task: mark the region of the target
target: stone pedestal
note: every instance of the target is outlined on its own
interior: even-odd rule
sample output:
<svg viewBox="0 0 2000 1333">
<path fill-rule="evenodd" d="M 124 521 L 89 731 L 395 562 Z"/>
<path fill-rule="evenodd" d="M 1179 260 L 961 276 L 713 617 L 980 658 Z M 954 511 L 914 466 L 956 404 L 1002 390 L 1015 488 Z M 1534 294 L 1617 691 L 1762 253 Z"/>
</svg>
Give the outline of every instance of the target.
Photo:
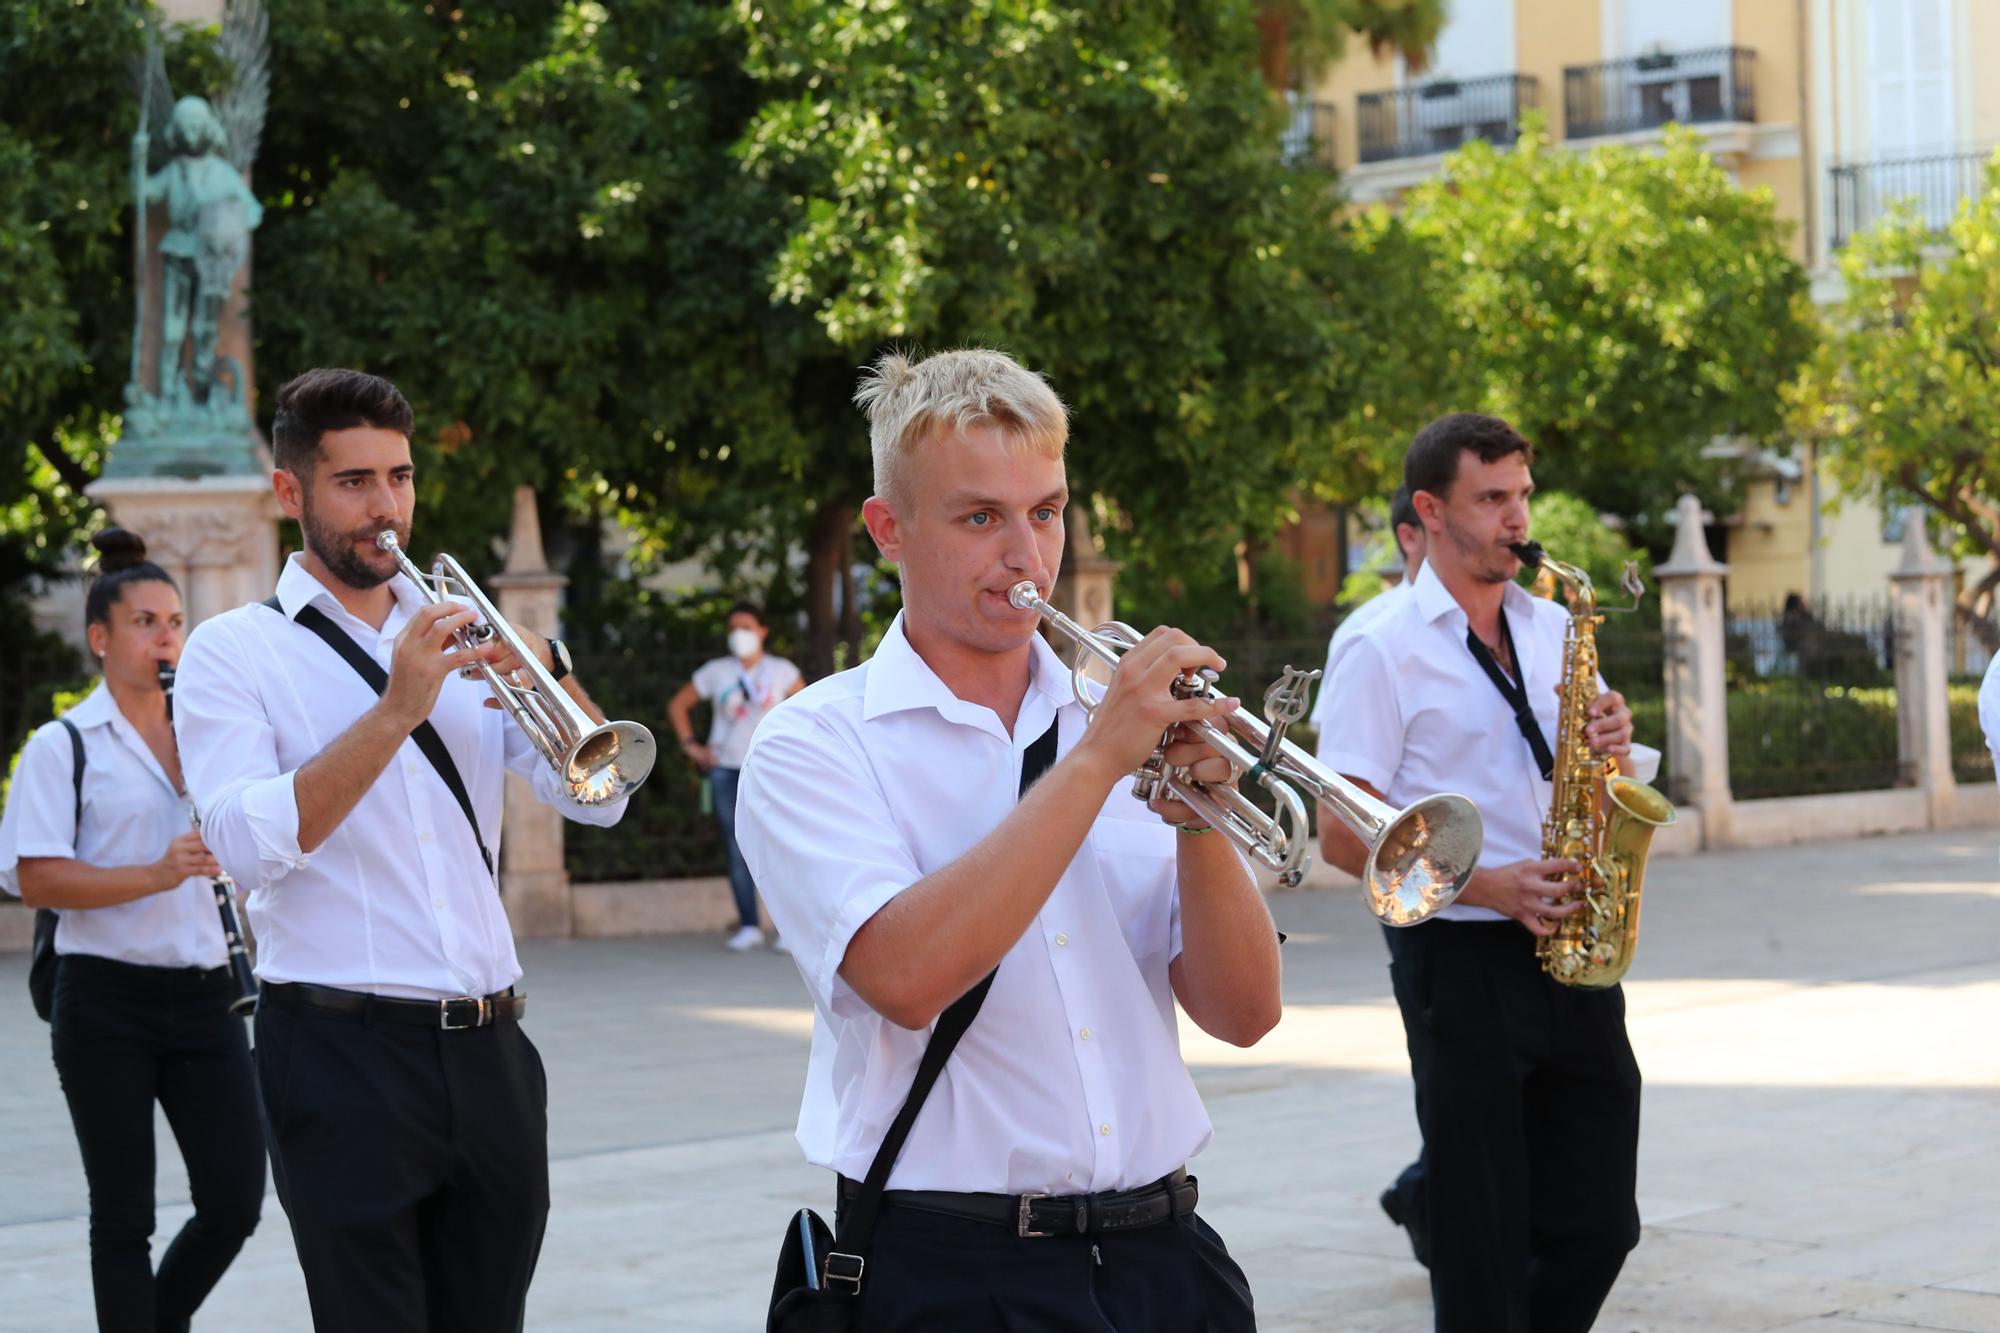
<svg viewBox="0 0 2000 1333">
<path fill-rule="evenodd" d="M 1670 560 L 1653 571 L 1660 584 L 1667 652 L 1665 677 L 1667 738 L 1668 794 L 1677 804 L 1691 804 L 1701 811 L 1704 842 L 1713 846 L 1730 841 L 1732 797 L 1729 785 L 1723 587 L 1728 567 L 1715 559 L 1705 543 L 1703 510 L 1697 498 L 1684 495 L 1676 510 L 1677 536 Z"/>
<path fill-rule="evenodd" d="M 1114 614 L 1115 578 L 1123 563 L 1105 557 L 1091 526 L 1088 511 L 1081 502 L 1071 502 L 1066 512 L 1066 545 L 1062 570 L 1050 600 L 1057 608 L 1088 629 L 1110 620 Z M 1072 661 L 1073 652 L 1068 640 L 1056 637 L 1050 640 L 1065 661 Z"/>
<path fill-rule="evenodd" d="M 565 864 L 564 821 L 559 812 L 537 800 L 527 782 L 511 773 L 506 776 L 500 889 L 517 938 L 566 938 L 573 933 L 572 894 Z M 516 489 L 507 565 L 489 584 L 504 618 L 518 628 L 553 637 L 557 635 L 559 596 L 568 579 L 547 569 L 534 492 L 525 486 Z"/>
<path fill-rule="evenodd" d="M 109 511 L 113 522 L 140 535 L 147 543 L 149 558 L 167 570 L 180 585 L 190 627 L 214 614 L 269 597 L 277 581 L 279 561 L 276 524 L 282 515 L 267 475 L 238 475 L 185 480 L 162 477 L 99 479 L 86 492 Z"/>
<path fill-rule="evenodd" d="M 1946 687 L 1948 674 L 1946 624 L 1951 598 L 1951 565 L 1931 551 L 1922 511 L 1913 507 L 1905 513 L 1902 562 L 1890 576 L 1896 629 L 1896 673 L 1900 760 L 1907 779 L 1924 793 L 1931 827 L 1949 827 L 1956 804 L 1956 784 L 1952 769 Z"/>
</svg>

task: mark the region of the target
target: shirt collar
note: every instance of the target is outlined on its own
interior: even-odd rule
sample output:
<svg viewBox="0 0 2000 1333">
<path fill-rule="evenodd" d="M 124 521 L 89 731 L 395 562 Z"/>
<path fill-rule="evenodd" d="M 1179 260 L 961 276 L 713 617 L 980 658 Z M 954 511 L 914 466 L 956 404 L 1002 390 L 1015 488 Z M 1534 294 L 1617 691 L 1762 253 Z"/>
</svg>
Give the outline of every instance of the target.
<svg viewBox="0 0 2000 1333">
<path fill-rule="evenodd" d="M 353 619 L 332 592 L 304 566 L 302 553 L 294 552 L 288 557 L 277 584 L 276 593 L 281 609 L 287 619 L 294 619 L 306 605 L 319 604 L 323 610 Z M 424 597 L 408 578 L 399 573 L 388 582 L 400 610 L 406 615 L 422 605 Z"/>
<path fill-rule="evenodd" d="M 100 678 L 94 687 L 85 697 L 66 712 L 63 716 L 80 729 L 110 724 L 117 711 L 115 701 L 104 681 Z"/>
<path fill-rule="evenodd" d="M 1436 574 L 1432 565 L 1427 560 L 1420 569 L 1415 584 L 1411 585 L 1421 614 L 1427 622 L 1436 622 L 1448 616 L 1456 617 L 1455 625 L 1462 629 L 1469 621 L 1457 600 Z M 1534 614 L 1533 598 L 1517 584 L 1510 582 L 1503 593 L 1502 605 L 1513 623 L 1520 624 Z"/>
<path fill-rule="evenodd" d="M 959 699 L 915 651 L 905 634 L 904 614 L 899 611 L 869 663 L 863 698 L 863 721 L 900 711 L 932 707 L 947 721 L 977 725 L 992 715 L 990 709 Z M 1042 711 L 1028 707 L 1033 696 L 1040 695 L 1049 702 L 1048 715 L 1073 700 L 1069 670 L 1040 633 L 1035 634 L 1031 646 L 1031 677 L 1016 733 L 1032 729 L 1035 736 L 1046 726 Z"/>
<path fill-rule="evenodd" d="M 171 793 L 178 794 L 150 748 L 118 707 L 115 697 L 101 678 L 92 690 L 63 716 L 81 730 L 102 726 L 126 746 L 149 772 Z"/>
</svg>

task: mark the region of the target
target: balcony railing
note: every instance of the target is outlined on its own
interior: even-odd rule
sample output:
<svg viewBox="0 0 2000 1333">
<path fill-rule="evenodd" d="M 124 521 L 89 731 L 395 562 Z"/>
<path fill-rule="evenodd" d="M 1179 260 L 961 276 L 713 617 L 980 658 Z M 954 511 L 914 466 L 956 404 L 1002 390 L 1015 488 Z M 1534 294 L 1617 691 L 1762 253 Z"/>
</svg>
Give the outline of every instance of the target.
<svg viewBox="0 0 2000 1333">
<path fill-rule="evenodd" d="M 1754 50 L 1734 47 L 1651 54 L 1592 65 L 1566 67 L 1564 75 L 1566 137 L 1577 139 L 1646 131 L 1671 123 L 1755 122 Z"/>
<path fill-rule="evenodd" d="M 1942 231 L 1955 216 L 1961 201 L 1981 191 L 1988 151 L 1962 152 L 1839 165 L 1830 168 L 1831 239 L 1835 247 L 1843 246 L 1851 237 L 1873 225 L 1898 199 L 1913 201 L 1919 217 L 1932 229 Z"/>
<path fill-rule="evenodd" d="M 1328 170 L 1335 169 L 1336 105 L 1328 102 L 1295 100 L 1291 107 L 1291 118 L 1280 139 L 1280 156 L 1285 165 L 1297 168 L 1312 167 Z"/>
<path fill-rule="evenodd" d="M 1478 138 L 1504 147 L 1517 139 L 1521 112 L 1537 105 L 1538 82 L 1530 75 L 1508 74 L 1465 80 L 1436 80 L 1405 88 L 1361 94 L 1356 102 L 1360 160 L 1365 163 L 1443 153 Z"/>
</svg>

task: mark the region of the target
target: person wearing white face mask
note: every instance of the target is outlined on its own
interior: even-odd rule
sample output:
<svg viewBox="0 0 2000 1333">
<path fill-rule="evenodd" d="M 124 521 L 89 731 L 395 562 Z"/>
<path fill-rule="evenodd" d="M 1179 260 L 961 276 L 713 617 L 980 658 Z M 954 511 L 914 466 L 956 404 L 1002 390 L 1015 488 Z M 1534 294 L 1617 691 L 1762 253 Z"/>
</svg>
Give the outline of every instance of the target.
<svg viewBox="0 0 2000 1333">
<path fill-rule="evenodd" d="M 727 945 L 732 951 L 744 952 L 763 942 L 755 884 L 738 845 L 736 830 L 736 796 L 741 766 L 757 726 L 773 707 L 804 687 L 803 675 L 791 661 L 764 652 L 768 628 L 759 607 L 738 603 L 728 615 L 728 656 L 707 661 L 669 702 L 668 712 L 684 753 L 707 776 L 714 814 L 728 856 L 728 872 L 740 923 Z M 713 707 L 707 743 L 696 742 L 690 714 L 701 700 Z"/>
</svg>

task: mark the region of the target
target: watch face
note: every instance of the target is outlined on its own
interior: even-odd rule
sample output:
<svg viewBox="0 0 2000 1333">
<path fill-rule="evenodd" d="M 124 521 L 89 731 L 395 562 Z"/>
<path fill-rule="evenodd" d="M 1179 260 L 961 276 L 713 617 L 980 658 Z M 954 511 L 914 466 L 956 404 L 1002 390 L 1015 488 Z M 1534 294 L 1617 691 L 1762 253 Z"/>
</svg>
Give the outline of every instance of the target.
<svg viewBox="0 0 2000 1333">
<path fill-rule="evenodd" d="M 561 674 L 568 675 L 573 669 L 570 653 L 565 643 L 560 640 L 550 640 L 552 656 L 558 667 Z"/>
</svg>

